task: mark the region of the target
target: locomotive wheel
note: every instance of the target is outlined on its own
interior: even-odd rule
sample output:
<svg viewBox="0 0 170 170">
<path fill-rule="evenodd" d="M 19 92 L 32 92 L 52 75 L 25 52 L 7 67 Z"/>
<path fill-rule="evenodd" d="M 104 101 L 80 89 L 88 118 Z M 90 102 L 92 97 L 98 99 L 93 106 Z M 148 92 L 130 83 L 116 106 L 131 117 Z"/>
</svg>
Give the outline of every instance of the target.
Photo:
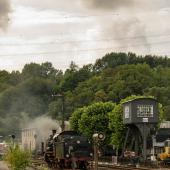
<svg viewBox="0 0 170 170">
<path fill-rule="evenodd" d="M 65 160 L 64 159 L 60 159 L 58 163 L 60 169 L 64 169 L 65 167 Z"/>
<path fill-rule="evenodd" d="M 79 169 L 82 170 L 87 170 L 87 165 L 86 161 L 80 161 L 79 164 Z"/>
</svg>

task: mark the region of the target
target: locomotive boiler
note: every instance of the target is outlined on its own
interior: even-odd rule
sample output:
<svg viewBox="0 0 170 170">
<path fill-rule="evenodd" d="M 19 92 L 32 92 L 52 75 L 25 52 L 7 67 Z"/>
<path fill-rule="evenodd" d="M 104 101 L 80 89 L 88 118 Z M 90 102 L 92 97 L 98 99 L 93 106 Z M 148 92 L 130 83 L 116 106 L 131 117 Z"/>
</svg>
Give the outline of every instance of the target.
<svg viewBox="0 0 170 170">
<path fill-rule="evenodd" d="M 92 158 L 93 156 L 92 146 L 90 141 L 87 138 L 87 137 L 81 135 L 74 131 L 64 131 L 59 134 L 55 134 L 53 131 L 53 133 L 47 141 L 45 155 L 44 153 L 45 159 L 49 166 L 64 168 L 71 168 L 87 169 L 88 163 Z"/>
</svg>

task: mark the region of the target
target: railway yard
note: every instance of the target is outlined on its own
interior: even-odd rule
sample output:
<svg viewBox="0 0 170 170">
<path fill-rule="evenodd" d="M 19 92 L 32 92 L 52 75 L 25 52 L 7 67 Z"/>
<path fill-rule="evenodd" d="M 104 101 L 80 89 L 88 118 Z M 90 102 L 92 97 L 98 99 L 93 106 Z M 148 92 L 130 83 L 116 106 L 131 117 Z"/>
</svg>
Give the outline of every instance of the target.
<svg viewBox="0 0 170 170">
<path fill-rule="evenodd" d="M 149 141 L 147 136 L 149 135 L 158 122 L 157 100 L 150 98 L 137 98 L 123 103 L 123 122 L 127 127 L 124 141 L 122 146 L 116 151 L 114 144 L 107 147 L 103 144 L 107 137 L 105 133 L 101 132 L 97 132 L 92 134 L 91 140 L 86 136 L 75 131 L 62 129 L 62 130 L 59 134 L 56 129 L 52 129 L 51 134 L 43 141 L 39 140 L 37 129 L 33 128 L 25 129 L 22 130 L 22 144 L 23 148 L 21 149 L 15 145 L 15 135 L 12 135 L 12 145 L 8 147 L 11 149 L 7 153 L 7 157 L 10 161 L 11 156 L 13 156 L 11 161 L 16 158 L 18 152 L 25 157 L 27 164 L 24 169 L 27 167 L 27 170 L 65 170 L 69 169 L 90 170 L 109 170 L 113 169 L 117 170 L 122 169 L 132 170 L 136 169 L 140 170 L 159 169 L 163 170 L 170 169 L 170 142 L 168 134 L 165 137 L 165 132 L 169 132 L 169 128 L 160 128 L 154 137 Z M 4 170 L 8 169 L 4 162 L 1 162 L 1 169 Z M 20 156 L 17 161 L 22 161 Z M 160 146 L 160 138 L 162 142 Z M 2 145 L 6 146 L 3 142 Z M 4 150 L 8 148 L 4 147 Z M 20 165 L 24 164 L 24 162 Z"/>
<path fill-rule="evenodd" d="M 169 170 L 170 168 L 170 164 L 166 165 L 159 162 L 155 162 L 154 164 L 143 165 L 135 164 L 137 165 L 131 164 L 117 164 L 110 162 L 105 162 L 99 161 L 96 168 L 96 165 L 94 161 L 90 161 L 92 162 L 89 162 L 89 167 L 88 165 L 87 170 Z M 40 157 L 32 160 L 32 164 L 29 170 L 77 170 L 83 170 L 85 169 L 71 168 L 52 168 L 48 167 L 47 163 L 44 161 L 43 157 Z M 9 170 L 7 169 L 1 169 L 4 170 Z"/>
<path fill-rule="evenodd" d="M 94 0 L 76 0 L 72 1 L 68 0 L 0 0 L 0 170 L 170 170 L 170 38 L 170 0 Z"/>
<path fill-rule="evenodd" d="M 99 162 L 98 165 L 97 169 L 96 169 L 95 164 L 94 162 L 91 162 L 89 167 L 86 169 L 91 170 L 168 170 L 170 169 L 170 166 L 169 165 L 165 166 L 166 165 L 149 166 L 141 166 L 125 165 L 120 165 L 118 164 L 116 165 L 112 163 L 106 162 Z M 40 159 L 38 160 L 34 160 L 32 163 L 32 168 L 29 170 L 48 170 L 46 169 L 51 170 L 61 170 L 61 168 L 50 168 L 48 167 L 47 169 L 47 164 L 41 160 Z M 69 169 L 65 169 L 65 168 L 62 170 L 71 170 Z M 74 168 L 70 168 L 74 170 L 76 169 Z M 80 170 L 82 169 L 77 169 Z"/>
<path fill-rule="evenodd" d="M 148 167 L 144 166 L 136 166 L 128 164 L 129 165 L 122 165 L 118 164 L 116 165 L 110 162 L 98 162 L 98 166 L 97 169 L 96 169 L 94 160 L 89 163 L 89 167 L 88 165 L 87 170 L 169 170 L 170 168 L 169 166 L 165 166 L 159 165 L 153 167 L 153 166 Z M 53 168 L 48 167 L 47 163 L 44 161 L 43 157 L 39 157 L 37 158 L 33 158 L 31 162 L 31 165 L 26 169 L 29 170 L 75 170 L 75 168 Z M 9 170 L 9 169 L 6 162 L 4 161 L 0 161 L 0 170 Z M 78 169 L 76 168 L 77 170 L 81 170 L 83 169 Z"/>
</svg>

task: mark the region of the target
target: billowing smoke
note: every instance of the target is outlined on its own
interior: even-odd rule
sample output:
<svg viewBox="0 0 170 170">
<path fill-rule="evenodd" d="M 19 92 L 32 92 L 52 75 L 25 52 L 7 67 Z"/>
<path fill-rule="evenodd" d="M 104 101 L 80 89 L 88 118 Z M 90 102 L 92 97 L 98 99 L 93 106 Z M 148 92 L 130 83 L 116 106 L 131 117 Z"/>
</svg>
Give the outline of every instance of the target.
<svg viewBox="0 0 170 170">
<path fill-rule="evenodd" d="M 101 9 L 110 10 L 108 9 L 114 10 L 120 8 L 132 9 L 133 8 L 138 8 L 139 11 L 145 11 L 149 10 L 150 11 L 156 9 L 165 8 L 169 7 L 170 3 L 168 0 L 141 0 L 143 1 L 135 0 L 91 0 L 87 1 L 81 0 L 82 4 L 84 4 L 88 7 L 90 7 L 94 9 Z"/>
<path fill-rule="evenodd" d="M 46 116 L 41 116 L 34 119 L 35 120 L 30 120 L 29 123 L 23 128 L 35 128 L 37 132 L 37 139 L 41 140 L 39 141 L 44 141 L 48 138 L 51 133 L 52 135 L 52 130 L 56 130 L 58 134 L 59 133 L 61 132 L 61 128 L 59 124 L 59 122 L 55 121 L 50 118 Z"/>
<path fill-rule="evenodd" d="M 136 15 L 138 10 L 140 11 L 144 9 L 143 7 L 145 7 L 145 11 L 146 10 L 151 7 L 151 2 L 143 1 L 141 2 L 137 0 L 92 0 L 88 1 L 85 1 L 87 2 L 82 1 L 84 4 L 92 10 L 100 12 L 103 12 L 103 17 L 99 18 L 98 20 L 101 24 L 100 29 L 101 27 L 101 36 L 104 37 L 111 38 L 114 40 L 112 44 L 111 43 L 108 45 L 112 47 L 115 46 L 115 50 L 120 51 L 126 51 L 130 49 L 132 51 L 136 49 L 136 46 L 139 51 L 141 51 L 145 53 L 149 53 L 150 51 L 150 47 L 149 43 L 147 39 L 146 29 L 147 27 L 147 23 L 142 21 L 139 16 Z M 105 14 L 109 13 L 113 14 L 110 17 L 106 16 L 105 18 Z M 132 38 L 134 37 L 141 37 L 139 38 Z M 157 6 L 154 7 L 157 8 Z M 153 5 L 153 0 L 152 3 Z"/>
<path fill-rule="evenodd" d="M 123 6 L 127 7 L 128 6 L 132 6 L 134 1 L 135 0 L 91 0 L 83 2 L 85 3 L 90 7 L 94 8 L 111 9 L 119 8 Z"/>
<path fill-rule="evenodd" d="M 9 14 L 11 10 L 10 5 L 10 0 L 0 0 L 0 29 L 5 29 L 8 24 L 9 20 Z"/>
<path fill-rule="evenodd" d="M 116 50 L 121 51 L 125 51 L 129 49 L 130 49 L 133 51 L 136 47 L 145 53 L 149 53 L 150 51 L 150 45 L 147 39 L 146 31 L 146 27 L 145 23 L 141 22 L 140 21 L 137 17 L 126 17 L 126 19 L 117 17 L 119 18 L 114 20 L 114 22 L 107 25 L 106 20 L 101 21 L 104 23 L 102 27 L 100 27 L 104 30 L 106 30 L 102 33 L 101 33 L 103 37 L 113 38 L 113 44 L 109 44 L 111 47 L 114 46 Z"/>
</svg>

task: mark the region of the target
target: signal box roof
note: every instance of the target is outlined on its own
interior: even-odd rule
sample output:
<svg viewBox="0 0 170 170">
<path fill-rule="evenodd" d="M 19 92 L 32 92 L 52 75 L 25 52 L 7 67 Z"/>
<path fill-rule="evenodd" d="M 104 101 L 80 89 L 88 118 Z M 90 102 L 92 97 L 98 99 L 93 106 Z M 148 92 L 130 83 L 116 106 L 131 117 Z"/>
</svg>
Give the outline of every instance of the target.
<svg viewBox="0 0 170 170">
<path fill-rule="evenodd" d="M 156 99 L 149 97 L 142 97 L 144 98 L 140 97 L 142 98 L 138 97 L 140 98 L 131 99 L 127 101 L 123 102 L 124 103 L 122 104 L 127 103 L 134 101 L 141 100 L 147 100 L 145 99 L 150 100 L 158 101 Z"/>
</svg>

